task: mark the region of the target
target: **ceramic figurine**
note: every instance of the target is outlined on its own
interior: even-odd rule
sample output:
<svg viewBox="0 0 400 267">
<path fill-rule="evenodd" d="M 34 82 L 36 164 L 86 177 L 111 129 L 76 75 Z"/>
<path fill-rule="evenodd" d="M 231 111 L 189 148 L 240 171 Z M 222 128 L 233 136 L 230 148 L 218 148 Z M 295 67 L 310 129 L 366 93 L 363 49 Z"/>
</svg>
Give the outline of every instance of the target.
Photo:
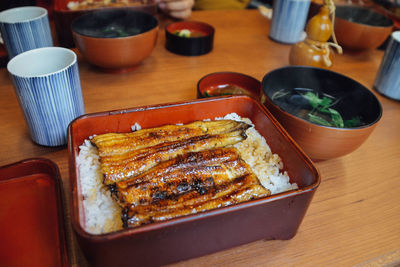
<svg viewBox="0 0 400 267">
<path fill-rule="evenodd" d="M 334 18 L 334 13 L 335 7 L 332 0 L 324 0 L 324 4 L 321 8 L 318 14 L 311 18 L 306 27 L 306 36 L 305 40 L 292 46 L 289 57 L 289 63 L 292 65 L 307 65 L 316 67 L 327 68 L 331 67 L 333 63 L 333 52 L 330 47 L 335 47 L 338 51 L 338 53 L 342 53 L 342 48 L 338 45 L 334 35 L 333 24 L 330 17 Z M 334 42 L 328 42 L 331 36 Z"/>
</svg>

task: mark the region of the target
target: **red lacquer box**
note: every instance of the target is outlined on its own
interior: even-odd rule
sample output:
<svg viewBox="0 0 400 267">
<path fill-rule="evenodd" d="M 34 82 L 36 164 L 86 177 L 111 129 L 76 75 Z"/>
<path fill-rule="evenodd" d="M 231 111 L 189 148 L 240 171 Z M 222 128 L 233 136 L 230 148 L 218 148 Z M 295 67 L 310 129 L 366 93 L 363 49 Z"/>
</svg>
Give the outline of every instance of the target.
<svg viewBox="0 0 400 267">
<path fill-rule="evenodd" d="M 64 220 L 62 200 L 62 183 L 57 165 L 51 161 L 46 159 L 30 159 L 9 165 L 0 167 L 0 266 L 27 266 L 54 267 L 58 266 L 67 267 L 69 265 L 64 226 Z"/>
<path fill-rule="evenodd" d="M 56 31 L 57 38 L 59 46 L 68 47 L 75 47 L 73 40 L 71 28 L 71 24 L 73 20 L 82 15 L 88 12 L 100 9 L 98 8 L 93 8 L 73 10 L 68 9 L 68 2 L 80 2 L 83 0 L 54 0 L 53 18 Z M 155 15 L 157 12 L 157 8 L 155 0 L 129 0 L 130 4 L 125 7 L 120 8 L 125 8 L 137 10 L 146 12 Z"/>
<path fill-rule="evenodd" d="M 311 161 L 266 109 L 258 101 L 246 96 L 232 96 L 228 97 L 202 99 L 193 101 L 142 107 L 85 115 L 80 117 L 71 123 L 68 131 L 71 190 L 71 218 L 73 227 L 80 245 L 89 262 L 96 266 L 157 266 L 196 257 L 261 239 L 277 239 L 286 240 L 294 237 L 316 190 L 320 182 L 319 173 Z M 185 123 L 210 118 L 221 117 L 232 112 L 251 119 L 259 133 L 264 136 L 273 152 L 279 154 L 291 179 L 298 184 L 299 189 L 235 205 L 152 224 L 106 234 L 94 235 L 85 231 L 84 213 L 80 185 L 81 178 L 76 160 L 79 152 L 79 147 L 90 135 L 112 132 L 129 132 L 133 124 L 138 123 L 144 128 L 154 127 L 168 124 Z"/>
</svg>

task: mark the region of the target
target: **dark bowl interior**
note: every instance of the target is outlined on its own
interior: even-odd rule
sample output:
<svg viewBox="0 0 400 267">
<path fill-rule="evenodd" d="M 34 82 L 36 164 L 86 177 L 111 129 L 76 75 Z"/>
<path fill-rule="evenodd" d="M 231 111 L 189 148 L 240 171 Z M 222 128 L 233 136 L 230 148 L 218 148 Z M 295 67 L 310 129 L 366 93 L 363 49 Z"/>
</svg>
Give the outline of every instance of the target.
<svg viewBox="0 0 400 267">
<path fill-rule="evenodd" d="M 133 36 L 146 32 L 154 28 L 158 25 L 158 21 L 153 15 L 143 12 L 134 10 L 122 9 L 105 9 L 91 12 L 83 15 L 74 20 L 71 25 L 72 31 L 82 35 L 97 38 L 117 38 Z"/>
<path fill-rule="evenodd" d="M 340 113 L 344 120 L 349 120 L 357 115 L 364 123 L 361 127 L 366 127 L 373 124 L 379 120 L 382 114 L 382 108 L 378 100 L 372 92 L 362 85 L 354 80 L 336 72 L 318 68 L 298 66 L 289 66 L 272 71 L 265 76 L 262 82 L 263 93 L 268 97 L 268 100 L 288 114 L 289 109 L 295 106 L 292 101 L 281 101 L 284 103 L 279 103 L 272 101 L 272 96 L 280 90 L 284 89 L 291 91 L 295 88 L 300 88 L 313 89 L 321 96 L 326 94 L 339 100 L 336 105 L 331 107 L 335 109 Z"/>
<path fill-rule="evenodd" d="M 336 17 L 352 22 L 371 26 L 382 27 L 389 27 L 393 26 L 393 21 L 387 17 L 371 9 L 363 7 L 355 6 L 336 6 Z"/>
</svg>

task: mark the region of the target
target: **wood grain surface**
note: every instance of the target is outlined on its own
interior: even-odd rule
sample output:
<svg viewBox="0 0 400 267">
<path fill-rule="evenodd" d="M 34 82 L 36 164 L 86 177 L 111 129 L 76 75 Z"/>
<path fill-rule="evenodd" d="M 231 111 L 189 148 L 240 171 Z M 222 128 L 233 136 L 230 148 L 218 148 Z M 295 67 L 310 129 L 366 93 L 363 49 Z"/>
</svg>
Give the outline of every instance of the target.
<svg viewBox="0 0 400 267">
<path fill-rule="evenodd" d="M 357 53 L 345 51 L 343 55 L 335 55 L 333 70 L 353 78 L 372 90 L 383 104 L 383 117 L 373 133 L 359 149 L 349 155 L 339 158 L 316 163 L 322 177 L 322 181 L 295 238 L 287 241 L 271 241 L 263 240 L 180 263 L 174 266 L 301 266 L 393 266 L 400 263 L 400 168 L 400 103 L 386 98 L 376 93 L 372 87 L 383 53 L 380 49 Z M 196 11 L 190 19 L 206 22 L 214 26 L 216 31 L 213 51 L 207 55 L 192 57 L 175 55 L 166 50 L 164 29 L 169 20 L 160 18 L 161 26 L 157 45 L 153 53 L 133 72 L 122 74 L 112 74 L 104 73 L 89 65 L 78 52 L 81 82 L 87 113 L 186 100 L 196 99 L 196 83 L 204 75 L 218 71 L 232 71 L 245 73 L 261 80 L 265 74 L 274 69 L 287 65 L 290 46 L 276 43 L 268 38 L 269 21 L 263 17 L 255 10 L 235 11 Z M 69 185 L 67 147 L 52 148 L 39 146 L 31 141 L 7 71 L 4 67 L 0 72 L 0 166 L 33 157 L 46 157 L 58 163 L 64 184 L 67 227 L 71 265 L 76 266 L 87 266 L 86 262 L 76 242 L 69 223 Z"/>
</svg>

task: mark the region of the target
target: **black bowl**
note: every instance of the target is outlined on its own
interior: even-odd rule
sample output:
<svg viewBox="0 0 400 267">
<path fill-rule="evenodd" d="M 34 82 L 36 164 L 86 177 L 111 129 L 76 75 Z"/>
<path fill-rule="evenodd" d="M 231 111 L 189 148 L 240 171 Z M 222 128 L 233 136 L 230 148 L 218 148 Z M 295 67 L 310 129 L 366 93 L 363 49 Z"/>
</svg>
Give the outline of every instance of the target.
<svg viewBox="0 0 400 267">
<path fill-rule="evenodd" d="M 210 52 L 213 48 L 213 42 L 215 30 L 211 25 L 202 22 L 192 21 L 179 21 L 181 22 L 172 23 L 167 26 L 165 31 L 166 33 L 166 49 L 172 52 L 180 55 L 191 56 L 196 56 L 206 54 Z M 193 37 L 186 37 L 177 35 L 176 31 L 187 30 L 198 33 L 198 35 Z"/>
</svg>

